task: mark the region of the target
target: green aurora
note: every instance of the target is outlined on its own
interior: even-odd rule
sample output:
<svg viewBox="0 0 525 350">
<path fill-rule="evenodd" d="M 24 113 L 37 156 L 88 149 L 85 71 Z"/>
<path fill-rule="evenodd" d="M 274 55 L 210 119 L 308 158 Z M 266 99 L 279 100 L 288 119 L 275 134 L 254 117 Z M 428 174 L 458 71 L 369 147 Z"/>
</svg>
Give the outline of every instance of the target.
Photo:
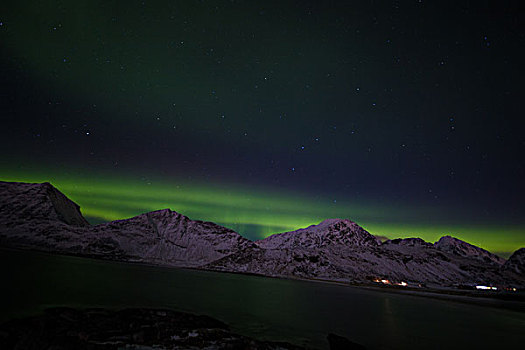
<svg viewBox="0 0 525 350">
<path fill-rule="evenodd" d="M 260 2 L 216 1 L 196 2 L 34 1 L 0 3 L 0 69 L 3 80 L 0 89 L 1 141 L 0 180 L 51 183 L 80 205 L 83 213 L 92 224 L 129 217 L 168 207 L 193 219 L 212 221 L 231 228 L 250 239 L 260 239 L 271 234 L 305 227 L 329 218 L 349 218 L 376 235 L 392 238 L 419 237 L 432 242 L 448 234 L 505 256 L 525 245 L 525 150 L 522 103 L 525 97 L 520 71 L 525 60 L 521 14 L 510 6 L 505 17 L 481 5 L 443 4 L 439 2 L 412 2 L 401 5 L 388 2 Z"/>
<path fill-rule="evenodd" d="M 251 239 L 260 239 L 275 233 L 294 230 L 318 223 L 327 218 L 348 218 L 356 222 L 375 235 L 396 238 L 417 237 L 432 242 L 444 235 L 451 235 L 504 256 L 525 245 L 523 228 L 518 226 L 454 222 L 440 220 L 444 215 L 443 209 L 417 206 L 379 204 L 363 199 L 352 201 L 334 201 L 330 198 L 291 192 L 282 189 L 245 187 L 235 184 L 201 183 L 179 179 L 140 179 L 129 175 L 109 174 L 77 174 L 69 171 L 59 172 L 45 171 L 27 173 L 3 170 L 0 180 L 5 181 L 34 182 L 50 182 L 70 198 L 80 205 L 83 214 L 91 223 L 97 223 L 128 218 L 150 211 L 169 208 L 194 219 L 211 221 L 233 229 Z"/>
</svg>

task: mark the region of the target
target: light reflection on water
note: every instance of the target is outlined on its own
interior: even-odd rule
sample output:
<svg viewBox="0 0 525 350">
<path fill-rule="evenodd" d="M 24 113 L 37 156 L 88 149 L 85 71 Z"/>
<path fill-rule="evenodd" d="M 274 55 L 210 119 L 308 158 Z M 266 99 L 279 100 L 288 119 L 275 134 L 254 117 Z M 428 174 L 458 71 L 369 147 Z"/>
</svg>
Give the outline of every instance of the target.
<svg viewBox="0 0 525 350">
<path fill-rule="evenodd" d="M 5 320 L 11 317 L 31 314 L 46 307 L 64 305 L 85 307 L 100 306 L 117 308 L 138 306 L 168 308 L 209 315 L 227 323 L 237 332 L 265 339 L 288 341 L 319 348 L 327 348 L 326 335 L 331 332 L 342 335 L 357 343 L 373 348 L 419 349 L 424 348 L 480 348 L 512 346 L 525 342 L 525 313 L 411 296 L 370 291 L 362 289 L 328 284 L 189 270 L 162 268 L 35 253 L 0 250 L 0 272 L 4 281 L 2 289 L 7 298 L 2 298 L 0 320 Z"/>
</svg>

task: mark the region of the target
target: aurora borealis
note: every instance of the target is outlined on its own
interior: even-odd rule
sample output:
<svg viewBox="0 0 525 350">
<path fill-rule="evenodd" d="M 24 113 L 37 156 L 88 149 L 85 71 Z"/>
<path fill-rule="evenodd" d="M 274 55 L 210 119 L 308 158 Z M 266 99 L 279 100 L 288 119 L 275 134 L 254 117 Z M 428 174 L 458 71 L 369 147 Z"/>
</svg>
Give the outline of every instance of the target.
<svg viewBox="0 0 525 350">
<path fill-rule="evenodd" d="M 432 241 L 447 233 L 495 252 L 507 253 L 525 245 L 524 199 L 525 189 L 523 107 L 522 64 L 525 60 L 523 15 L 510 5 L 435 3 L 414 1 L 374 3 L 321 2 L 189 1 L 151 2 L 31 1 L 22 3 L 8 2 L 0 4 L 1 142 L 0 180 L 50 182 L 80 205 L 85 216 L 94 222 L 118 219 L 168 207 L 194 219 L 212 221 L 228 226 L 252 239 L 313 224 L 330 217 L 344 217 L 356 221 L 372 233 L 392 238 L 417 236 Z"/>
<path fill-rule="evenodd" d="M 95 180 L 86 176 L 85 170 L 82 174 L 58 174 L 48 170 L 39 175 L 17 175 L 5 176 L 2 180 L 13 181 L 42 182 L 52 177 L 55 185 L 72 199 L 82 205 L 82 213 L 93 223 L 108 221 L 131 217 L 146 212 L 166 208 L 170 208 L 192 218 L 215 222 L 234 229 L 251 239 L 261 239 L 271 234 L 296 229 L 318 223 L 328 217 L 350 217 L 374 234 L 391 238 L 417 236 L 433 242 L 446 233 L 484 246 L 498 252 L 504 253 L 522 242 L 522 231 L 520 227 L 500 225 L 465 225 L 459 220 L 450 219 L 450 213 L 439 208 L 409 207 L 378 205 L 363 199 L 355 202 L 345 201 L 336 204 L 329 198 L 325 198 L 302 195 L 298 193 L 259 189 L 226 184 L 214 185 L 173 180 L 157 179 L 151 182 L 145 182 L 125 176 L 116 177 L 107 175 Z M 502 235 L 495 237 L 495 231 Z"/>
</svg>

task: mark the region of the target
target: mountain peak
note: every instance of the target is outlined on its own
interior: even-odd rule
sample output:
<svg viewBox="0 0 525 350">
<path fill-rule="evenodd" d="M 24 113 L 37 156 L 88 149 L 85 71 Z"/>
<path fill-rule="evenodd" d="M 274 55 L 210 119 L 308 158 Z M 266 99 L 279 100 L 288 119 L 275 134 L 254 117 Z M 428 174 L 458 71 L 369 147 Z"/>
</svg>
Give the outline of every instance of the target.
<svg viewBox="0 0 525 350">
<path fill-rule="evenodd" d="M 164 208 L 166 209 L 162 209 L 140 214 L 144 216 L 160 218 L 165 217 L 172 217 L 185 216 L 181 214 L 168 208 Z"/>
<path fill-rule="evenodd" d="M 343 223 L 348 224 L 353 223 L 351 220 L 347 219 L 334 218 L 330 218 L 322 221 L 320 223 L 316 225 L 311 225 L 314 226 L 328 226 L 340 223 Z"/>
<path fill-rule="evenodd" d="M 502 266 L 506 260 L 486 250 L 451 236 L 447 235 L 440 238 L 434 245 L 437 249 L 453 254 L 464 257 L 470 258 L 474 258 L 488 262 L 492 262 Z"/>
<path fill-rule="evenodd" d="M 415 246 L 428 247 L 433 246 L 433 244 L 427 242 L 420 238 L 398 238 L 396 239 L 388 240 L 382 243 L 384 245 L 391 245 L 410 246 Z"/>
<path fill-rule="evenodd" d="M 458 243 L 456 244 L 468 243 L 461 240 L 457 238 L 453 237 L 449 235 L 447 235 L 440 237 L 440 239 L 435 243 L 437 244 L 441 242 L 441 244 L 450 243 Z"/>
<path fill-rule="evenodd" d="M 346 219 L 327 219 L 316 225 L 312 225 L 306 228 L 274 235 L 268 237 L 255 243 L 261 247 L 268 249 L 301 247 L 302 248 L 316 248 L 329 245 L 350 246 L 359 246 L 368 245 L 376 246 L 379 244 L 377 239 L 353 221 Z"/>
<path fill-rule="evenodd" d="M 504 270 L 512 271 L 520 275 L 525 275 L 525 248 L 521 248 L 517 250 L 512 254 L 504 265 Z"/>
<path fill-rule="evenodd" d="M 0 180 L 0 201 L 3 203 L 10 203 L 9 207 L 6 207 L 7 212 L 1 213 L 6 216 L 5 220 L 10 221 L 15 220 L 22 221 L 28 218 L 46 221 L 53 220 L 57 220 L 63 223 L 75 226 L 89 226 L 89 224 L 81 214 L 79 206 L 68 198 L 61 192 L 48 182 L 38 183 L 4 182 Z"/>
</svg>

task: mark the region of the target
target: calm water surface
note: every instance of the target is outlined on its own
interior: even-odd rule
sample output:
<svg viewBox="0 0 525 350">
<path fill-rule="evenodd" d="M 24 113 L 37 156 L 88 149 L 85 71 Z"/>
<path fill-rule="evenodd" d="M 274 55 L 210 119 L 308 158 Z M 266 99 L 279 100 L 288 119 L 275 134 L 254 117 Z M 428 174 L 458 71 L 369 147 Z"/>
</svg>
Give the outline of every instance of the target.
<svg viewBox="0 0 525 350">
<path fill-rule="evenodd" d="M 342 335 L 357 343 L 376 349 L 503 348 L 509 346 L 519 346 L 525 343 L 525 313 L 427 298 L 365 290 L 351 287 L 318 283 L 199 271 L 153 267 L 31 252 L 0 250 L 0 269 L 4 297 L 0 301 L 0 322 L 16 316 L 29 315 L 51 306 L 109 307 L 113 308 L 145 306 L 173 309 L 212 316 L 229 324 L 234 331 L 261 339 L 282 340 L 317 348 L 327 348 L 326 335 L 331 332 Z"/>
</svg>

